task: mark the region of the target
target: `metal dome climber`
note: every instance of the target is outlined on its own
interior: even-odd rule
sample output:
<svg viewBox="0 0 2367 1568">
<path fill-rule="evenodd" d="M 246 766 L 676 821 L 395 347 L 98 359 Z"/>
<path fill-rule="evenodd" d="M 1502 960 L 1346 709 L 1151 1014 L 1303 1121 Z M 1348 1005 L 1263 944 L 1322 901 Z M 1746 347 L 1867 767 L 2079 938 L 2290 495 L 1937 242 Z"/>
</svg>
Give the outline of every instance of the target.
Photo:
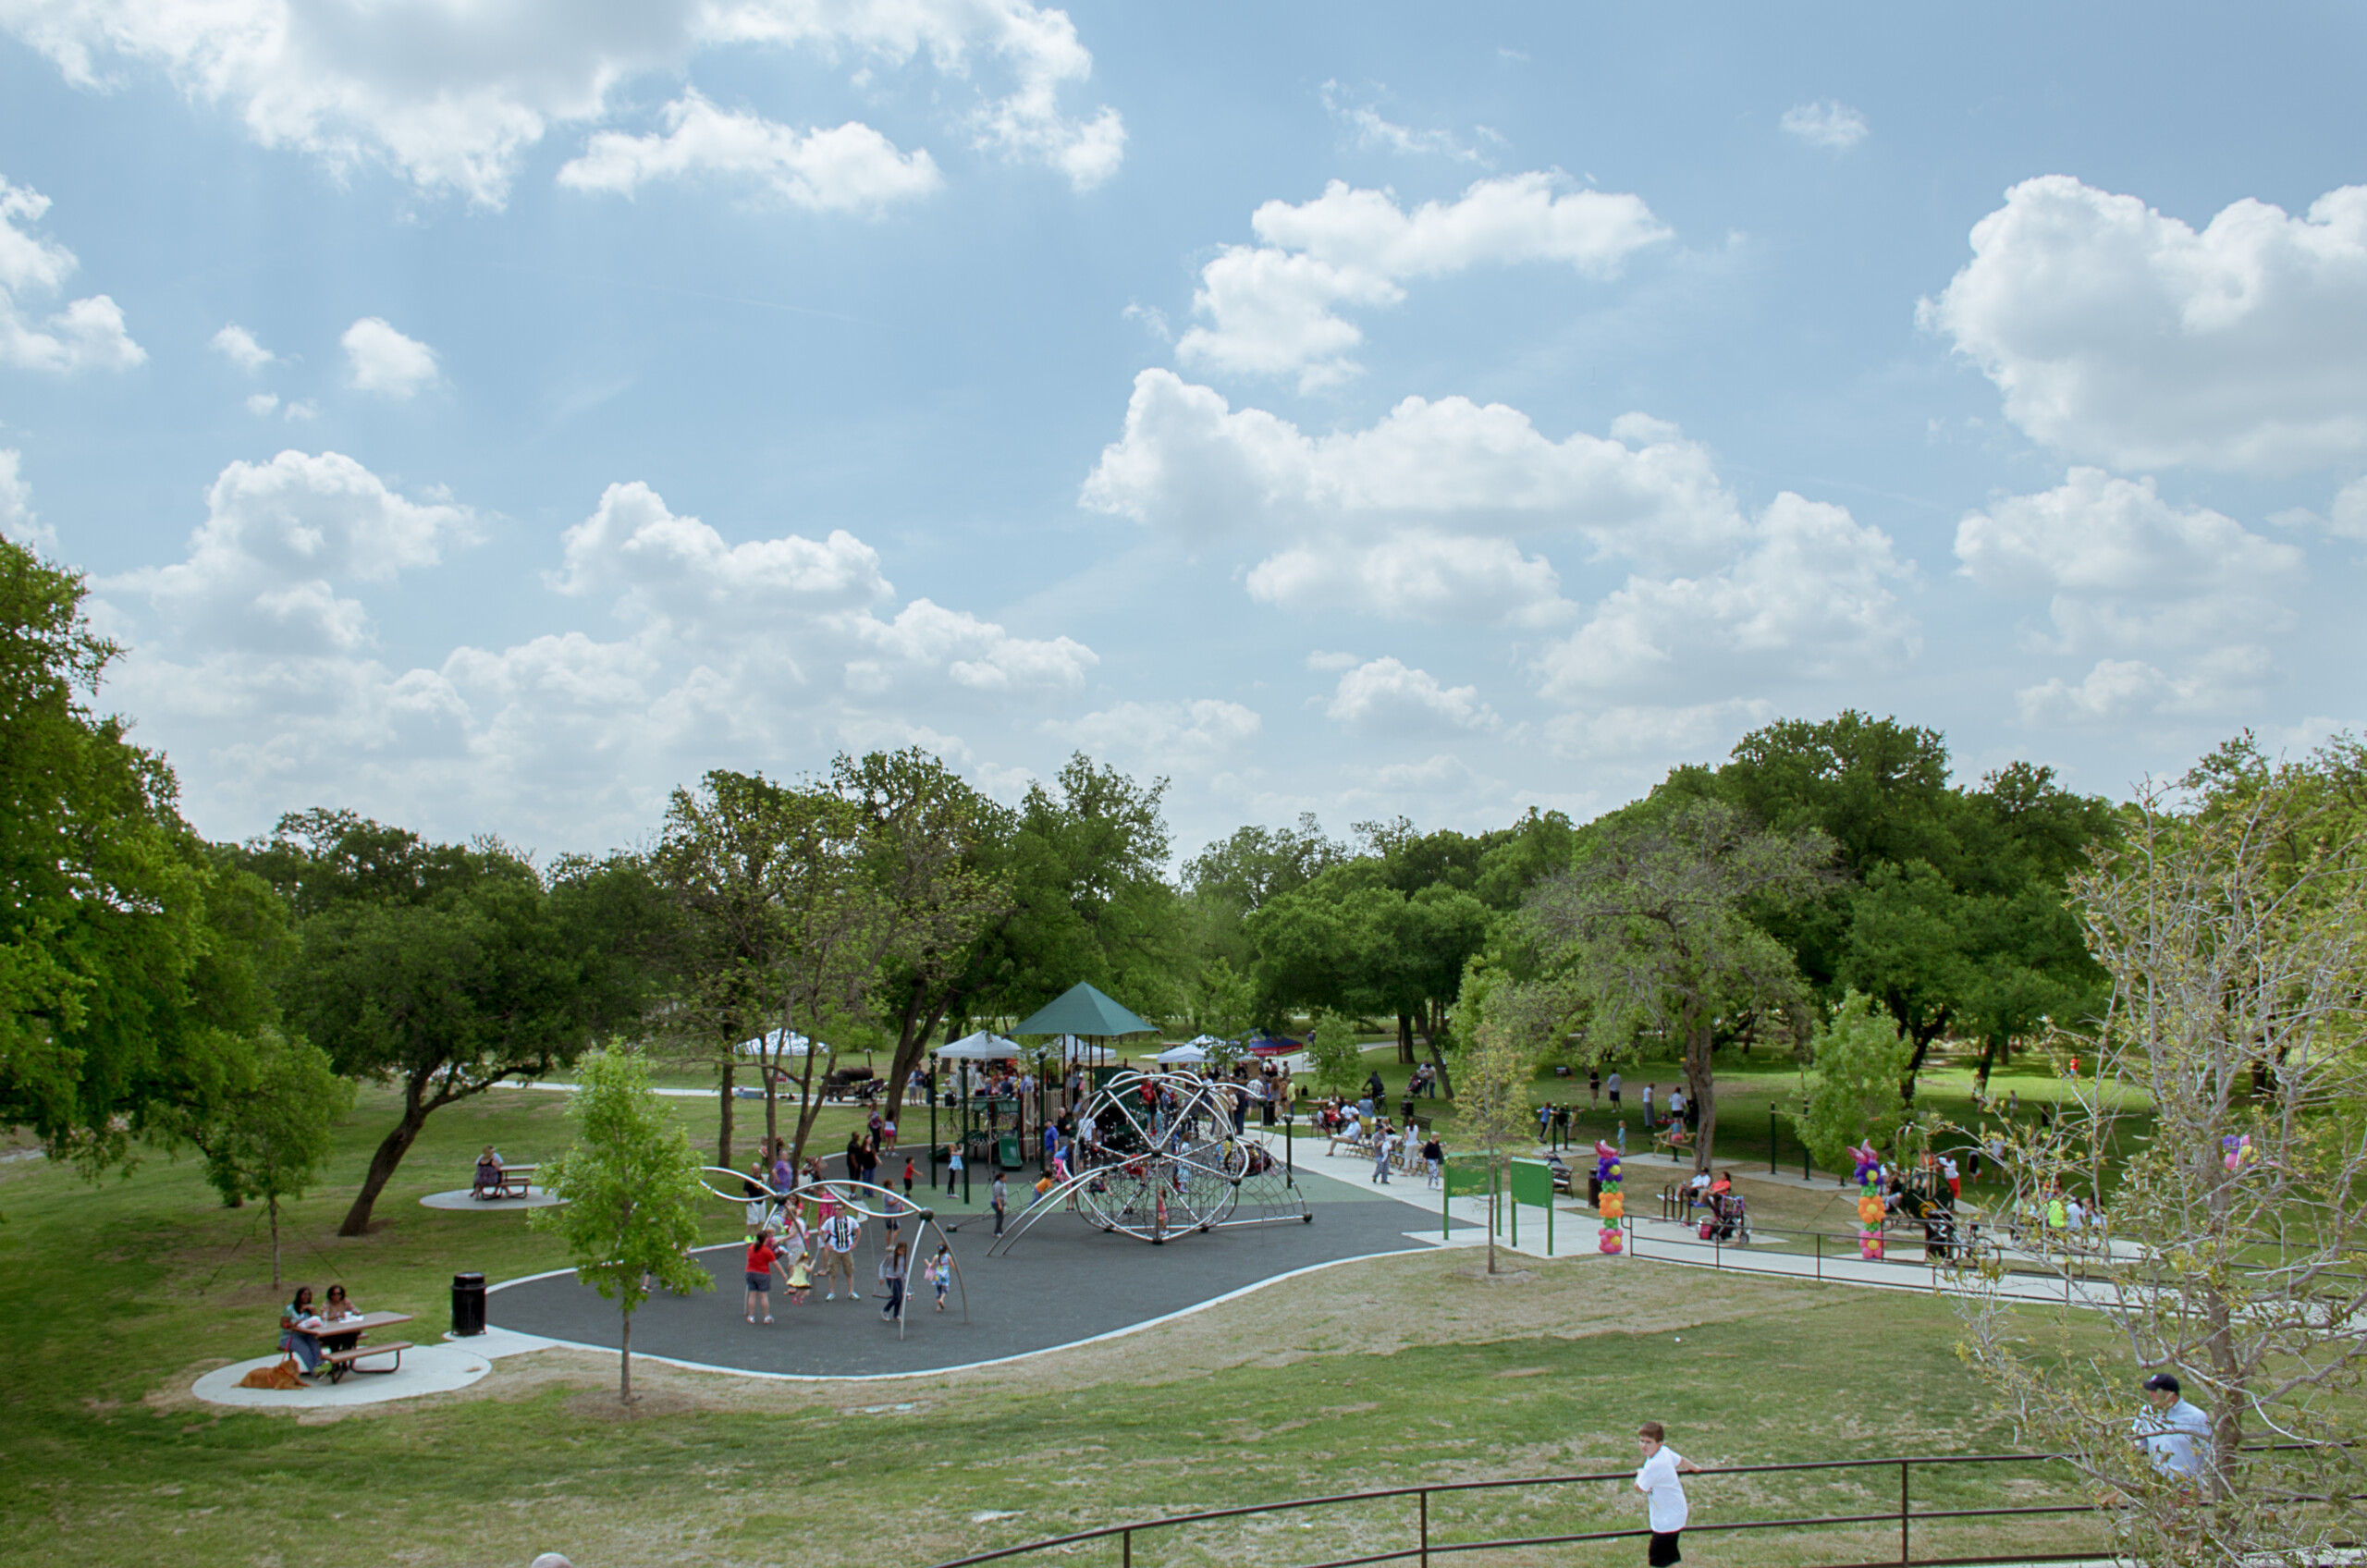
<svg viewBox="0 0 2367 1568">
<path fill-rule="evenodd" d="M 1285 1159 L 1277 1159 L 1262 1133 L 1235 1130 L 1233 1090 L 1188 1072 L 1128 1070 L 1116 1075 L 1089 1096 L 1077 1119 L 1078 1135 L 1060 1174 L 988 1251 L 989 1257 L 1005 1251 L 1049 1212 L 1074 1210 L 1099 1229 L 1162 1244 L 1170 1237 L 1237 1226 L 1311 1220 L 1314 1217 Z"/>
<path fill-rule="evenodd" d="M 865 1219 L 895 1219 L 900 1223 L 918 1219 L 915 1238 L 907 1254 L 911 1268 L 916 1270 L 926 1256 L 923 1250 L 933 1229 L 953 1264 L 953 1277 L 959 1285 L 964 1323 L 968 1321 L 966 1282 L 935 1211 L 889 1188 L 847 1179 L 814 1181 L 782 1192 L 752 1174 L 718 1167 L 699 1167 L 700 1186 L 713 1195 L 737 1205 L 760 1201 L 766 1206 L 767 1226 L 778 1226 L 785 1210 L 793 1203 L 826 1202 Z M 916 1273 L 909 1277 L 902 1305 L 910 1307 Z M 725 1178 L 736 1190 L 729 1191 L 717 1186 L 712 1178 Z M 897 1316 L 898 1338 L 904 1338 L 904 1314 Z M 752 1185 L 760 1192 L 761 1200 L 749 1198 L 746 1189 Z M 879 1245 L 884 1257 L 884 1229 Z"/>
</svg>

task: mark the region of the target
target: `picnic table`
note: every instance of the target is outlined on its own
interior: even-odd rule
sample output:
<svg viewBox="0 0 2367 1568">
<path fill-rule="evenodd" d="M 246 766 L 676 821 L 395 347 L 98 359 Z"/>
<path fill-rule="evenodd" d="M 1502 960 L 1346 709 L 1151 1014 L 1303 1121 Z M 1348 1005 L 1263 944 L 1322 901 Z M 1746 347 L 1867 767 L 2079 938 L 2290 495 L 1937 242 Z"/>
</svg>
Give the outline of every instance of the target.
<svg viewBox="0 0 2367 1568">
<path fill-rule="evenodd" d="M 533 1178 L 539 1167 L 534 1164 L 521 1164 L 501 1167 L 497 1182 L 490 1187 L 472 1185 L 472 1195 L 481 1201 L 489 1198 L 497 1200 L 507 1197 L 523 1198 L 529 1195 Z"/>
<path fill-rule="evenodd" d="M 356 1371 L 387 1373 L 399 1370 L 401 1352 L 414 1347 L 411 1342 L 399 1340 L 374 1344 L 358 1342 L 370 1331 L 412 1321 L 412 1315 L 382 1311 L 366 1313 L 337 1319 L 324 1319 L 321 1329 L 313 1331 L 324 1345 L 322 1363 L 330 1366 L 330 1383 L 337 1383 L 349 1373 Z M 396 1359 L 393 1367 L 363 1368 L 356 1364 L 362 1359 L 391 1354 Z M 329 1342 L 350 1339 L 356 1341 L 350 1348 L 328 1350 Z"/>
</svg>

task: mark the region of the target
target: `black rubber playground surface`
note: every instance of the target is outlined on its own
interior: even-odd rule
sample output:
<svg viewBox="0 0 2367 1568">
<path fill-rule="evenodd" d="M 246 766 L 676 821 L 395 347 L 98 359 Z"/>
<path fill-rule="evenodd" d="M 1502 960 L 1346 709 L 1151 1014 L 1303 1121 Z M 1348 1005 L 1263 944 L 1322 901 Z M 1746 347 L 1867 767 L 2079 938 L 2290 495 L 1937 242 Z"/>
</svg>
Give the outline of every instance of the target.
<svg viewBox="0 0 2367 1568">
<path fill-rule="evenodd" d="M 1002 1256 L 987 1257 L 992 1228 L 983 1184 L 974 1188 L 972 1204 L 916 1194 L 958 1230 L 950 1238 L 967 1286 L 968 1321 L 963 1322 L 959 1285 L 939 1315 L 925 1285 L 908 1311 L 903 1340 L 880 1317 L 878 1223 L 868 1223 L 856 1268 L 864 1297 L 826 1302 L 817 1289 L 804 1307 L 791 1307 L 777 1280 L 773 1291 L 774 1324 L 751 1326 L 742 1319 L 742 1250 L 737 1244 L 701 1252 L 717 1288 L 685 1298 L 662 1292 L 635 1314 L 634 1352 L 700 1365 L 773 1374 L 838 1377 L 928 1372 L 1024 1354 L 1126 1329 L 1307 1267 L 1423 1247 L 1415 1233 L 1439 1234 L 1437 1215 L 1321 1177 L 1301 1174 L 1315 1219 L 1188 1234 L 1159 1245 L 1098 1231 L 1071 1214 L 1047 1214 Z M 616 1307 L 564 1274 L 497 1287 L 488 1296 L 488 1319 L 503 1329 L 606 1349 L 619 1342 Z M 1033 1193 L 1016 1180 L 1012 1184 L 1013 1211 Z"/>
</svg>

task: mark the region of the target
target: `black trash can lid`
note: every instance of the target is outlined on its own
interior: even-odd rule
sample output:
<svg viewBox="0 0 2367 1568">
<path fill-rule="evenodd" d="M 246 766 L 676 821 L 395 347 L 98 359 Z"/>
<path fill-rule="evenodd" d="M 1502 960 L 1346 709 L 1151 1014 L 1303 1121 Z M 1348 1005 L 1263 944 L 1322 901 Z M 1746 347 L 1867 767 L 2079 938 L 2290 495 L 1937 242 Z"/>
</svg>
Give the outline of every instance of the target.
<svg viewBox="0 0 2367 1568">
<path fill-rule="evenodd" d="M 454 1288 L 481 1287 L 484 1284 L 484 1276 L 479 1271 L 470 1273 L 456 1273 L 453 1278 Z"/>
</svg>

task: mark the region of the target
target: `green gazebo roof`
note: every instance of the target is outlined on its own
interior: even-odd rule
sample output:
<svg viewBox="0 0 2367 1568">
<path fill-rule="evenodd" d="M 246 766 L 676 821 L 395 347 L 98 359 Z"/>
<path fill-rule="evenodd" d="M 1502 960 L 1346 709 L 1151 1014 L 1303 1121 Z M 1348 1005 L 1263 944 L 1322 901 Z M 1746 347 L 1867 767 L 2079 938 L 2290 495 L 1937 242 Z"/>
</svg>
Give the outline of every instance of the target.
<svg viewBox="0 0 2367 1568">
<path fill-rule="evenodd" d="M 1087 1037 L 1108 1037 L 1157 1032 L 1157 1027 L 1092 986 L 1081 982 L 1013 1028 L 1013 1035 L 1072 1035 Z"/>
</svg>

